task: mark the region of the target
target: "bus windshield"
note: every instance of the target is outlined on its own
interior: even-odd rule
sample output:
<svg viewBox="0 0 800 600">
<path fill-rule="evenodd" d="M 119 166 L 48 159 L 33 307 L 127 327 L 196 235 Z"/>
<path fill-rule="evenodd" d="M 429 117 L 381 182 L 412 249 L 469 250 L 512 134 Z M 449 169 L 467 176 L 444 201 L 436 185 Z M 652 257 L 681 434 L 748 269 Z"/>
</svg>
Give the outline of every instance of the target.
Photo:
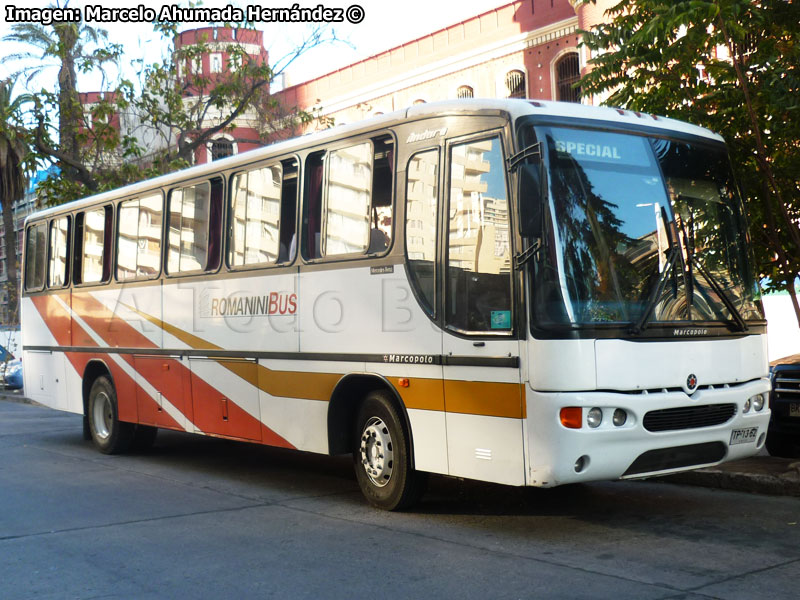
<svg viewBox="0 0 800 600">
<path fill-rule="evenodd" d="M 741 201 L 732 177 L 727 155 L 722 145 L 573 128 L 536 126 L 536 136 L 542 143 L 549 190 L 543 258 L 532 267 L 533 326 L 539 328 L 625 325 L 634 333 L 661 323 L 721 323 L 744 330 L 747 320 L 762 320 L 757 286 L 751 270 Z"/>
</svg>

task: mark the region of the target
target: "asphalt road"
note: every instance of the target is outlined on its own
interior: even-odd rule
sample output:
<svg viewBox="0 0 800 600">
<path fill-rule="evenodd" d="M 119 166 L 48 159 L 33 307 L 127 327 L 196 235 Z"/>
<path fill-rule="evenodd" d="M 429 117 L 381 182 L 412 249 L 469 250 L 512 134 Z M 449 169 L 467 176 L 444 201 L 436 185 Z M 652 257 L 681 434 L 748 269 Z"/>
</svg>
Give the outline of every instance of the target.
<svg viewBox="0 0 800 600">
<path fill-rule="evenodd" d="M 162 431 L 154 449 L 141 455 L 103 456 L 82 439 L 80 417 L 34 406 L 0 401 L 0 598 L 380 598 L 688 598 L 797 598 L 800 557 L 800 498 L 775 497 L 654 482 L 601 483 L 545 490 L 520 489 L 434 477 L 429 494 L 415 512 L 387 513 L 372 509 L 362 500 L 348 461 Z"/>
</svg>

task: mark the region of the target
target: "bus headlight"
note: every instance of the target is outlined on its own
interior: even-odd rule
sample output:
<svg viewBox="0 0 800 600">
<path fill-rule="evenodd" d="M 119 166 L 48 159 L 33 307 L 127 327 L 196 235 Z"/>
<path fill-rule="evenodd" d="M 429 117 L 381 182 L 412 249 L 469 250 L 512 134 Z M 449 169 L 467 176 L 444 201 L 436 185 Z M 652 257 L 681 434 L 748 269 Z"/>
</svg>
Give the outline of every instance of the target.
<svg viewBox="0 0 800 600">
<path fill-rule="evenodd" d="M 592 428 L 597 428 L 601 424 L 602 420 L 602 410 L 597 407 L 593 407 L 588 411 L 587 416 L 587 424 Z"/>
<path fill-rule="evenodd" d="M 750 400 L 752 404 L 753 411 L 761 411 L 765 405 L 765 394 L 759 394 L 751 397 Z"/>
<path fill-rule="evenodd" d="M 750 410 L 752 402 L 752 398 L 748 398 L 744 403 L 743 408 L 743 413 L 748 413 Z"/>
<path fill-rule="evenodd" d="M 619 408 L 614 411 L 612 419 L 613 424 L 618 427 L 622 426 L 626 423 L 627 419 L 627 414 L 625 410 Z"/>
</svg>

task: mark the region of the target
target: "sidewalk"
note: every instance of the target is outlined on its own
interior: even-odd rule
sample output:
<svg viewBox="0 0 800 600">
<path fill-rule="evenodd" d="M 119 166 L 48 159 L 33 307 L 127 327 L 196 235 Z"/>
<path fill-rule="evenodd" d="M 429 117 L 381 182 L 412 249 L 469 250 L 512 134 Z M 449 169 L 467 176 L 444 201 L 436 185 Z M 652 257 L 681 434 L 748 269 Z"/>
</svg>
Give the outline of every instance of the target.
<svg viewBox="0 0 800 600">
<path fill-rule="evenodd" d="M 763 494 L 791 496 L 800 496 L 800 459 L 791 459 L 760 455 L 716 466 L 677 474 L 661 478 L 666 482 Z"/>
<path fill-rule="evenodd" d="M 790 459 L 773 457 L 763 453 L 753 457 L 716 466 L 663 477 L 654 478 L 650 480 L 672 483 L 772 495 L 795 496 L 800 497 L 800 459 Z M 33 404 L 37 404 L 24 396 L 20 391 L 4 390 L 0 389 L 0 401 L 6 401 Z"/>
</svg>

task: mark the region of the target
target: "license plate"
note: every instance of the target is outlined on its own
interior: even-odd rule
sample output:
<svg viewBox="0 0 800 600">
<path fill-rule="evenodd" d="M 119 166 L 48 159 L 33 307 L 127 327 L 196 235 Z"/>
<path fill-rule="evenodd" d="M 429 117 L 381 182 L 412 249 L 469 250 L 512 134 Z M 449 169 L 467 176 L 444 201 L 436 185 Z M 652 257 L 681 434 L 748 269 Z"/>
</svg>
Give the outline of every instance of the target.
<svg viewBox="0 0 800 600">
<path fill-rule="evenodd" d="M 752 443 L 756 441 L 758 431 L 757 427 L 750 428 L 736 429 L 732 431 L 729 445 L 734 445 L 748 443 Z"/>
<path fill-rule="evenodd" d="M 792 417 L 800 417 L 800 403 L 790 403 L 789 408 L 789 416 Z"/>
</svg>

